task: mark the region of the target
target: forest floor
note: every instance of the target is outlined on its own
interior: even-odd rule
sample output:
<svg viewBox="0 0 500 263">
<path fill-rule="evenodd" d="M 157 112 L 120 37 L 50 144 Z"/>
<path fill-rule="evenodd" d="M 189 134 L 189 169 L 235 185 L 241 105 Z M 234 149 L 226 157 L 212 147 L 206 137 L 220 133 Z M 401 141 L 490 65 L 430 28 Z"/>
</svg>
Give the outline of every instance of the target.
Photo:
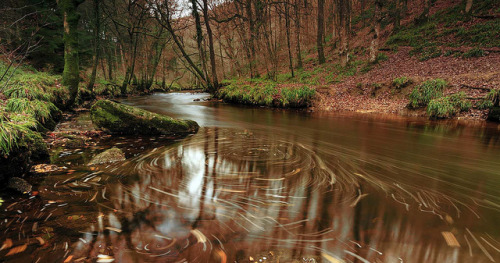
<svg viewBox="0 0 500 263">
<path fill-rule="evenodd" d="M 446 80 L 450 85 L 445 91 L 445 95 L 464 91 L 469 98 L 483 98 L 489 90 L 500 87 L 500 49 L 496 52 L 489 52 L 488 56 L 470 58 L 466 59 L 452 56 L 442 56 L 424 61 L 420 61 L 414 56 L 410 56 L 411 47 L 400 47 L 398 52 L 388 54 L 388 59 L 380 63 L 367 73 L 347 77 L 340 83 L 328 85 L 316 85 L 317 97 L 313 104 L 313 110 L 334 111 L 354 111 L 364 113 L 393 113 L 405 115 L 425 115 L 425 111 L 410 111 L 406 108 L 409 102 L 408 96 L 411 86 L 400 90 L 393 88 L 393 79 L 400 77 L 407 77 L 414 83 L 419 83 L 425 80 L 440 78 Z M 473 109 L 467 112 L 460 114 L 456 117 L 471 119 L 485 119 L 488 111 Z"/>
</svg>

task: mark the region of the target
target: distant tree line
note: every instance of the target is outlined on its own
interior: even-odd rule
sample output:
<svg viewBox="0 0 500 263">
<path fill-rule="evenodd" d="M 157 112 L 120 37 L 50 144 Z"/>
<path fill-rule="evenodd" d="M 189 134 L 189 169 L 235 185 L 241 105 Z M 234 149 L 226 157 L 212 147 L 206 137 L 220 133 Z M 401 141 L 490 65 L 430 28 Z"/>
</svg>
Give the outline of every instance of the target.
<svg viewBox="0 0 500 263">
<path fill-rule="evenodd" d="M 166 87 L 182 79 L 193 85 L 198 85 L 213 93 L 217 92 L 222 79 L 234 77 L 256 77 L 263 76 L 275 80 L 280 70 L 287 69 L 293 78 L 295 71 L 304 67 L 305 55 L 315 51 L 317 64 L 322 64 L 333 59 L 345 67 L 349 62 L 351 52 L 350 43 L 353 35 L 358 34 L 353 29 L 353 20 L 361 20 L 371 38 L 369 44 L 370 60 L 375 61 L 379 47 L 381 26 L 392 25 L 394 29 L 399 28 L 408 11 L 409 1 L 405 0 L 194 0 L 185 1 L 164 0 L 3 0 L 0 9 L 0 51 L 4 60 L 11 64 L 28 62 L 35 68 L 48 70 L 63 75 L 63 84 L 69 87 L 74 102 L 83 77 L 88 89 L 92 91 L 97 77 L 116 84 L 124 95 L 130 85 L 139 90 L 148 91 L 154 84 Z M 428 18 L 432 0 L 421 0 L 414 3 L 423 11 L 417 18 L 422 21 Z M 464 0 L 465 13 L 470 13 L 473 5 L 473 0 Z"/>
</svg>

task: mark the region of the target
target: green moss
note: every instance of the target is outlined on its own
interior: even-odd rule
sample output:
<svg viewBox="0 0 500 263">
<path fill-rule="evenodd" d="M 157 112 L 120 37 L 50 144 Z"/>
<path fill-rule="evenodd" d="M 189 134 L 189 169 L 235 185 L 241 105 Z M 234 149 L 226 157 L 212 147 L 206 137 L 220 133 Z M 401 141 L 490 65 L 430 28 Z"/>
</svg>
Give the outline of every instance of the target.
<svg viewBox="0 0 500 263">
<path fill-rule="evenodd" d="M 93 158 L 92 159 L 88 164 L 89 165 L 96 165 L 124 161 L 125 159 L 125 155 L 122 150 L 119 149 L 115 147 L 112 148 L 107 150 L 99 154 Z"/>
<path fill-rule="evenodd" d="M 130 106 L 106 100 L 100 100 L 93 105 L 90 112 L 92 121 L 97 127 L 107 130 L 113 133 L 124 134 L 162 135 L 170 135 L 192 133 L 197 131 L 199 127 L 196 122 L 189 120 L 181 120 L 158 114 Z"/>
</svg>

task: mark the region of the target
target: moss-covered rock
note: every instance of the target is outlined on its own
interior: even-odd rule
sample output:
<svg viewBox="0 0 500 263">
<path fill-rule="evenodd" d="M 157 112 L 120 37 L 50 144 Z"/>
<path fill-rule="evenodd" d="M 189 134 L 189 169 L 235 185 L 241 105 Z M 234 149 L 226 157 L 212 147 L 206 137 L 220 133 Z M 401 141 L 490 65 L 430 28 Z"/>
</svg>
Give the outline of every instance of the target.
<svg viewBox="0 0 500 263">
<path fill-rule="evenodd" d="M 93 124 L 99 128 L 106 130 L 112 133 L 135 135 L 174 135 L 192 133 L 196 133 L 200 126 L 194 121 L 190 120 L 181 120 L 172 118 L 167 116 L 154 113 L 134 107 L 106 100 L 100 100 L 93 105 L 90 112 Z"/>
<path fill-rule="evenodd" d="M 488 115 L 487 120 L 490 121 L 500 122 L 500 107 L 498 106 L 491 108 Z"/>
<path fill-rule="evenodd" d="M 96 156 L 90 161 L 88 165 L 95 165 L 118 162 L 126 160 L 125 156 L 122 150 L 119 149 L 115 147 L 112 148 L 101 153 Z"/>
</svg>

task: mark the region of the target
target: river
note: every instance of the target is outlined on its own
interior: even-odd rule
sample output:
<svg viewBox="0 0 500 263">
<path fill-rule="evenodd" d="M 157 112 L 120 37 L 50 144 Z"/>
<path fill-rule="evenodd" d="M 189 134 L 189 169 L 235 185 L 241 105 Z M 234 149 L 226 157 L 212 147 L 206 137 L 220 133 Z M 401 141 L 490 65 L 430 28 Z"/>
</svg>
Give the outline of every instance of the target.
<svg viewBox="0 0 500 263">
<path fill-rule="evenodd" d="M 88 262 L 259 262 L 500 262 L 500 131 L 498 125 L 486 123 L 469 124 L 458 121 L 434 122 L 423 119 L 372 114 L 326 113 L 236 106 L 206 101 L 207 93 L 159 93 L 153 95 L 123 99 L 123 103 L 179 118 L 192 119 L 201 124 L 198 133 L 184 138 L 112 137 L 83 149 L 53 151 L 52 162 L 69 169 L 39 179 L 37 197 L 6 199 L 0 219 L 1 243 L 8 237 L 18 247 L 26 246 L 21 252 L 6 256 L 8 249 L 0 250 L 0 262 Z M 113 165 L 90 167 L 85 165 L 93 155 L 113 145 L 125 151 L 128 160 Z M 82 116 L 80 124 L 89 125 L 88 117 Z"/>
</svg>

